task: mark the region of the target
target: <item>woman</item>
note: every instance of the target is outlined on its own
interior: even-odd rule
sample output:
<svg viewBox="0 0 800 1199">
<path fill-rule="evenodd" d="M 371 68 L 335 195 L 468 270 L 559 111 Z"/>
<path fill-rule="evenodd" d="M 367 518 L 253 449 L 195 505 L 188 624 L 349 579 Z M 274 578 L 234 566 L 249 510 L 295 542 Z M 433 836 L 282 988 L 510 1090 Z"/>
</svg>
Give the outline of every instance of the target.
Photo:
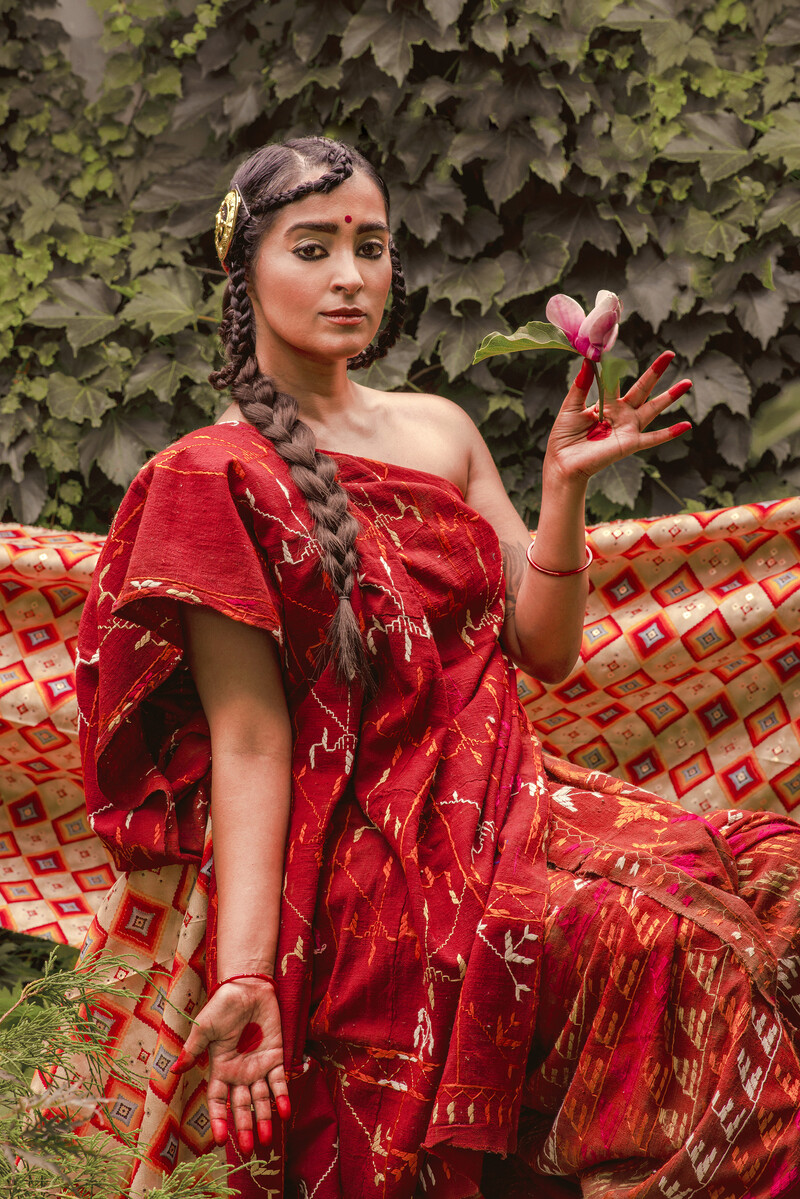
<svg viewBox="0 0 800 1199">
<path fill-rule="evenodd" d="M 166 985 L 106 1008 L 110 1028 L 141 1064 L 141 1089 L 110 1087 L 111 1111 L 152 1147 L 128 1194 L 211 1142 L 226 1143 L 232 1163 L 256 1151 L 262 1159 L 242 1193 L 327 1197 L 546 1195 L 641 1197 L 790 1195 L 798 1185 L 797 914 L 798 835 L 792 823 L 763 815 L 717 813 L 709 824 L 613 778 L 542 758 L 516 697 L 512 662 L 547 682 L 564 678 L 577 656 L 587 592 L 583 504 L 587 479 L 609 462 L 680 435 L 689 425 L 644 432 L 689 382 L 651 396 L 672 355 L 665 354 L 607 411 L 612 436 L 586 439 L 597 412 L 584 409 L 592 375 L 584 366 L 566 397 L 547 446 L 540 525 L 533 547 L 477 431 L 459 407 L 437 396 L 380 394 L 347 376 L 389 348 L 402 322 L 404 290 L 382 183 L 362 157 L 334 142 L 315 137 L 261 149 L 238 169 L 218 218 L 217 247 L 229 276 L 222 331 L 228 362 L 211 380 L 232 399 L 217 425 L 186 436 L 142 469 L 116 515 L 85 610 L 77 662 L 88 807 L 93 824 L 125 871 L 87 938 L 87 949 L 133 950 L 165 971 Z M 384 331 L 378 333 L 389 289 L 393 302 Z"/>
</svg>

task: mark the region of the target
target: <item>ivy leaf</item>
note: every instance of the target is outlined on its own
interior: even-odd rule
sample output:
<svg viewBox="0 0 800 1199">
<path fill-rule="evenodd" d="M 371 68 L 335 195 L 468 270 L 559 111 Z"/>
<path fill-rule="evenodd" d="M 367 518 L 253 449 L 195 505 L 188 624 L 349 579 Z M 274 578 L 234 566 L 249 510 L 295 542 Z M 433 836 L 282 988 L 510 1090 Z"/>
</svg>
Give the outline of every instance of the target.
<svg viewBox="0 0 800 1199">
<path fill-rule="evenodd" d="M 769 343 L 781 329 L 788 307 L 787 301 L 775 291 L 765 290 L 763 291 L 738 291 L 734 298 L 736 314 L 744 329 L 760 342 L 764 350 Z"/>
<path fill-rule="evenodd" d="M 136 212 L 154 212 L 171 211 L 179 204 L 187 202 L 196 205 L 207 201 L 210 205 L 220 194 L 220 162 L 206 159 L 177 168 L 167 176 L 163 176 L 135 196 L 130 205 Z"/>
<path fill-rule="evenodd" d="M 683 282 L 683 273 L 680 266 L 670 258 L 662 259 L 649 244 L 638 254 L 629 260 L 626 270 L 627 286 L 621 296 L 625 311 L 633 311 L 644 317 L 656 332 L 670 314 Z"/>
<path fill-rule="evenodd" d="M 732 113 L 719 112 L 715 114 L 700 113 L 688 114 L 682 122 L 687 132 L 672 139 L 663 150 L 662 156 L 680 162 L 697 162 L 703 180 L 708 185 L 743 170 L 752 161 L 752 152 L 749 146 L 751 134 L 747 127 Z"/>
<path fill-rule="evenodd" d="M 434 19 L 441 30 L 445 30 L 456 23 L 464 8 L 466 0 L 424 0 L 425 7 Z"/>
<path fill-rule="evenodd" d="M 144 355 L 131 375 L 126 388 L 126 397 L 134 398 L 149 390 L 155 393 L 159 400 L 164 403 L 169 403 L 177 390 L 184 371 L 177 359 L 160 350 L 156 350 Z"/>
<path fill-rule="evenodd" d="M 675 227 L 669 246 L 669 250 L 703 255 L 708 258 L 714 258 L 721 255 L 726 261 L 733 261 L 738 248 L 749 241 L 749 235 L 738 221 L 716 216 L 702 209 L 690 208 L 683 222 Z"/>
<path fill-rule="evenodd" d="M 777 191 L 766 207 L 761 215 L 759 226 L 761 233 L 771 232 L 781 225 L 786 226 L 795 236 L 800 237 L 800 187 L 793 185 L 787 185 Z"/>
<path fill-rule="evenodd" d="M 800 383 L 794 381 L 778 395 L 760 405 L 751 423 L 752 437 L 750 460 L 752 464 L 758 462 L 769 448 L 784 439 L 795 435 L 800 429 Z"/>
<path fill-rule="evenodd" d="M 469 306 L 466 312 L 454 317 L 441 301 L 435 305 L 431 305 L 422 315 L 418 330 L 418 340 L 421 356 L 427 358 L 439 347 L 440 358 L 449 378 L 454 379 L 472 364 L 475 346 L 503 321 L 496 308 L 483 315 L 477 311 L 477 304 Z"/>
<path fill-rule="evenodd" d="M 169 442 L 169 427 L 161 417 L 153 418 L 141 413 L 125 415 L 115 412 L 106 416 L 101 427 L 86 434 L 79 443 L 79 453 L 81 469 L 86 480 L 95 461 L 109 480 L 126 488 L 146 460 L 149 452 L 163 448 Z"/>
<path fill-rule="evenodd" d="M 526 247 L 530 256 L 521 256 L 509 250 L 500 255 L 498 262 L 504 271 L 506 283 L 495 299 L 500 306 L 520 297 L 533 294 L 558 282 L 569 259 L 569 249 L 560 239 L 551 235 L 535 235 L 528 240 Z"/>
<path fill-rule="evenodd" d="M 429 292 L 431 300 L 447 299 L 454 314 L 462 301 L 479 299 L 480 310 L 483 315 L 492 304 L 493 299 L 504 285 L 505 279 L 502 267 L 496 260 L 487 258 L 465 263 L 453 263 L 450 268 L 439 274 L 430 286 Z"/>
<path fill-rule="evenodd" d="M 711 350 L 704 353 L 696 362 L 692 371 L 693 389 L 675 403 L 684 408 L 695 423 L 700 424 L 713 408 L 720 405 L 745 417 L 749 415 L 751 392 L 750 384 L 744 372 L 732 359 L 717 351 Z"/>
<path fill-rule="evenodd" d="M 643 465 L 635 458 L 627 458 L 611 464 L 589 479 L 587 487 L 587 498 L 600 493 L 615 503 L 632 509 L 639 493 L 644 475 Z"/>
<path fill-rule="evenodd" d="M 49 378 L 48 399 L 48 406 L 54 417 L 72 421 L 79 424 L 88 419 L 92 426 L 99 426 L 104 412 L 116 406 L 116 401 L 109 393 L 107 376 L 109 372 L 105 372 L 91 382 L 54 371 Z"/>
<path fill-rule="evenodd" d="M 772 128 L 763 134 L 757 144 L 756 151 L 759 156 L 774 164 L 783 164 L 788 171 L 800 170 L 800 103 L 789 103 L 782 109 L 777 110 L 772 116 Z"/>
<path fill-rule="evenodd" d="M 185 265 L 178 269 L 170 268 L 158 269 L 139 277 L 137 294 L 126 305 L 123 315 L 136 329 L 148 324 L 154 335 L 161 336 L 177 332 L 196 322 L 201 312 L 202 290 L 197 274 Z"/>
<path fill-rule="evenodd" d="M 44 471 L 37 465 L 26 465 L 24 475 L 20 482 L 15 482 L 9 473 L 5 473 L 0 479 L 0 518 L 9 504 L 13 518 L 23 524 L 30 525 L 34 524 L 42 511 L 48 495 L 47 477 Z"/>
<path fill-rule="evenodd" d="M 366 0 L 349 21 L 341 39 L 341 61 L 359 57 L 369 47 L 377 67 L 394 78 L 398 85 L 402 84 L 411 69 L 413 61 L 413 46 L 423 44 L 439 51 L 456 50 L 459 44 L 453 25 L 441 30 L 426 13 L 415 12 L 403 6 L 389 12 L 384 0 Z"/>
<path fill-rule="evenodd" d="M 664 343 L 674 350 L 691 365 L 703 350 L 710 339 L 719 334 L 729 332 L 729 322 L 725 316 L 717 313 L 703 313 L 693 315 L 691 320 L 673 321 L 661 330 Z"/>
<path fill-rule="evenodd" d="M 406 387 L 410 368 L 419 357 L 419 348 L 416 340 L 404 334 L 384 358 L 378 360 L 365 370 L 358 374 L 358 382 L 380 390 L 392 390 Z"/>
<path fill-rule="evenodd" d="M 620 229 L 613 221 L 602 219 L 593 200 L 587 198 L 565 194 L 562 202 L 544 207 L 525 218 L 524 241 L 526 245 L 531 234 L 553 234 L 568 246 L 571 257 L 576 258 L 585 243 L 599 250 L 614 254 L 620 241 Z"/>
<path fill-rule="evenodd" d="M 51 290 L 56 297 L 56 302 L 48 301 L 38 306 L 28 319 L 31 323 L 50 328 L 63 326 L 72 349 L 76 351 L 81 347 L 90 344 L 110 335 L 118 326 L 118 319 L 115 314 L 119 303 L 119 297 L 98 278 L 87 277 L 83 279 L 56 279 L 51 285 Z"/>
<path fill-rule="evenodd" d="M 714 413 L 713 426 L 716 443 L 724 460 L 740 470 L 745 468 L 751 448 L 751 423 L 743 418 L 733 415 L 721 408 L 717 408 Z"/>
<path fill-rule="evenodd" d="M 392 215 L 397 225 L 401 222 L 427 246 L 439 233 L 444 213 L 448 214 L 461 223 L 466 210 L 466 202 L 462 191 L 451 179 L 441 180 L 429 175 L 422 185 L 414 188 L 403 185 L 397 187 L 393 198 Z"/>
<path fill-rule="evenodd" d="M 470 258 L 480 253 L 489 244 L 501 236 L 503 231 L 502 225 L 494 213 L 487 209 L 473 204 L 467 209 L 463 222 L 457 223 L 450 218 L 443 220 L 439 242 L 440 246 L 449 256 L 459 259 Z"/>
<path fill-rule="evenodd" d="M 531 350 L 550 349 L 566 350 L 572 353 L 578 353 L 571 345 L 563 332 L 548 322 L 532 321 L 509 335 L 493 332 L 484 338 L 474 355 L 473 362 L 477 363 L 488 357 Z"/>
<path fill-rule="evenodd" d="M 23 211 L 21 220 L 23 237 L 28 241 L 38 234 L 48 232 L 55 226 L 72 229 L 82 233 L 83 227 L 78 212 L 71 204 L 64 202 L 54 190 L 34 182 L 27 190 L 26 197 L 27 204 Z"/>
<path fill-rule="evenodd" d="M 558 190 L 567 173 L 568 167 L 562 145 L 546 148 L 536 135 L 526 130 L 511 129 L 492 137 L 490 159 L 484 170 L 484 186 L 496 210 L 519 191 L 533 174 L 549 183 Z"/>
</svg>

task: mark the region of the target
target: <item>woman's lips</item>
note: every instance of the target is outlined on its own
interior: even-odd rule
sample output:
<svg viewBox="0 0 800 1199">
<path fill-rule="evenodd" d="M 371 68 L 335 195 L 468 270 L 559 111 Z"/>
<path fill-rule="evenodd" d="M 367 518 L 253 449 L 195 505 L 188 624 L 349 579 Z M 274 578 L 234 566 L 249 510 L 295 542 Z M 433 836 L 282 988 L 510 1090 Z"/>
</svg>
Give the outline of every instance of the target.
<svg viewBox="0 0 800 1199">
<path fill-rule="evenodd" d="M 366 314 L 362 310 L 342 308 L 321 313 L 325 318 L 339 325 L 352 326 L 358 325 L 364 319 Z"/>
</svg>

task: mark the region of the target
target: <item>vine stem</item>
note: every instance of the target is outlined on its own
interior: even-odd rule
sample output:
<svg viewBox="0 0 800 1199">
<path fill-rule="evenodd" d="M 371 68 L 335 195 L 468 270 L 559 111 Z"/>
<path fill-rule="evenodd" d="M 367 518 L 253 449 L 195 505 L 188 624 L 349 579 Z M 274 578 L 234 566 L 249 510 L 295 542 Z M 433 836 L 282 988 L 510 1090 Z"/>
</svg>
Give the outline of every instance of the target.
<svg viewBox="0 0 800 1199">
<path fill-rule="evenodd" d="M 602 421 L 604 412 L 604 392 L 600 367 L 600 363 L 590 360 L 597 388 L 599 404 L 598 415 L 598 421 Z"/>
</svg>

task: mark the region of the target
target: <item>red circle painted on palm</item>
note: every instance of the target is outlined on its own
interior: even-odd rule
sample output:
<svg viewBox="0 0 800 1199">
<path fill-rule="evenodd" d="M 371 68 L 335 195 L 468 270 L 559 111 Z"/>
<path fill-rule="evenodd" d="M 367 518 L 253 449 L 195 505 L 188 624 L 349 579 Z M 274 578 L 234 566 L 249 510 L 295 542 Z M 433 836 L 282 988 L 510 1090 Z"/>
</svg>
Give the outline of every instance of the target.
<svg viewBox="0 0 800 1199">
<path fill-rule="evenodd" d="M 598 421 L 591 427 L 586 436 L 590 440 L 605 439 L 612 433 L 612 427 L 609 421 L 605 419 L 601 421 Z"/>
<path fill-rule="evenodd" d="M 242 1053 L 246 1053 L 258 1048 L 261 1044 L 263 1040 L 263 1034 L 259 1025 L 254 1022 L 250 1022 L 244 1027 L 237 1043 L 237 1052 Z"/>
</svg>

